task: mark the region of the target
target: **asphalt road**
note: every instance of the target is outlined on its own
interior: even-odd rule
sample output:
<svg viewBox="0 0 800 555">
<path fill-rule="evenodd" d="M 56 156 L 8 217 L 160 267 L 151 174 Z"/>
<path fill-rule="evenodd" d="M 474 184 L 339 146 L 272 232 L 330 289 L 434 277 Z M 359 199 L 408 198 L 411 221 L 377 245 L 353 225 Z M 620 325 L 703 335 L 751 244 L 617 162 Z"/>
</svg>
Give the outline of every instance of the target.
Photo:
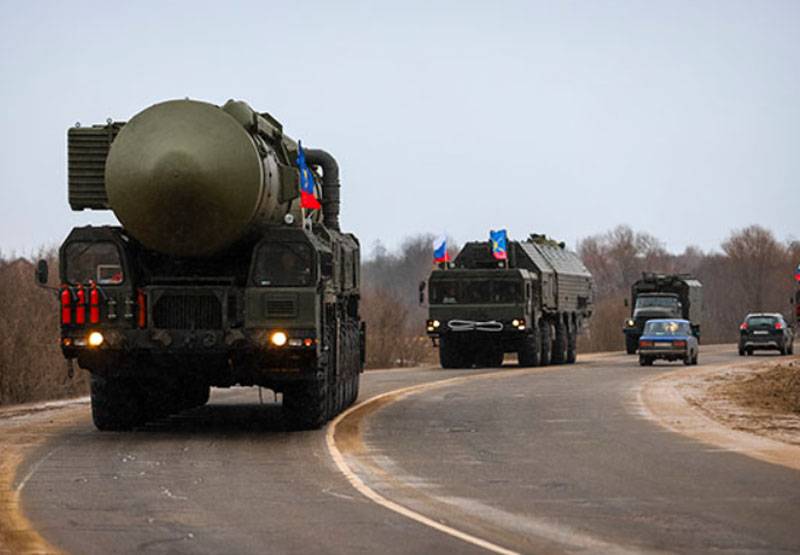
<svg viewBox="0 0 800 555">
<path fill-rule="evenodd" d="M 639 367 L 634 356 L 597 356 L 574 365 L 522 371 L 513 366 L 497 370 L 444 371 L 436 368 L 367 373 L 363 378 L 361 399 L 405 387 L 457 377 L 466 378 L 400 395 L 354 415 L 349 436 L 340 438 L 345 462 L 356 478 L 345 476 L 330 455 L 325 432 L 285 432 L 279 409 L 267 392 L 261 406 L 255 388 L 216 392 L 209 405 L 128 433 L 98 433 L 91 425 L 88 410 L 78 412 L 74 422 L 35 451 L 17 470 L 23 513 L 49 543 L 69 553 L 149 552 L 164 553 L 394 553 L 487 552 L 484 547 L 389 509 L 352 486 L 354 480 L 380 498 L 501 549 L 523 552 L 694 552 L 725 551 L 748 553 L 800 552 L 800 472 L 715 448 L 670 432 L 642 416 L 635 395 L 639 382 L 675 366 Z M 725 363 L 739 358 L 732 350 L 701 353 L 703 364 Z"/>
</svg>

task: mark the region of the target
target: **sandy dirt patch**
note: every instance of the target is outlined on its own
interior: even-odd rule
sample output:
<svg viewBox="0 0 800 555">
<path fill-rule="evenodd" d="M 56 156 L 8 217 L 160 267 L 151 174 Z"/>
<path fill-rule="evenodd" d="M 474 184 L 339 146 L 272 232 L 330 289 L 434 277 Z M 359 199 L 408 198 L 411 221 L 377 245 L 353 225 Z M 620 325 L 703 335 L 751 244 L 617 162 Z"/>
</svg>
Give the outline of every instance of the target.
<svg viewBox="0 0 800 555">
<path fill-rule="evenodd" d="M 734 430 L 748 432 L 791 444 L 800 446 L 800 360 L 765 361 L 743 367 L 723 368 L 712 374 L 689 376 L 676 386 L 678 390 L 690 404 L 714 420 Z"/>
</svg>

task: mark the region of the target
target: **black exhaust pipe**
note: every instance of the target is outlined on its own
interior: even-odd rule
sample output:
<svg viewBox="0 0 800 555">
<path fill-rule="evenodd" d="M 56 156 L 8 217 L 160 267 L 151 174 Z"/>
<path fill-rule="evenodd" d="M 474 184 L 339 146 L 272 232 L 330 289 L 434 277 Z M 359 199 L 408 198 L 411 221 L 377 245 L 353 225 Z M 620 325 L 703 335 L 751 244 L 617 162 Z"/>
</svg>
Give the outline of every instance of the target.
<svg viewBox="0 0 800 555">
<path fill-rule="evenodd" d="M 323 172 L 322 180 L 323 192 L 322 204 L 323 220 L 325 226 L 336 231 L 340 231 L 339 219 L 340 203 L 340 190 L 339 169 L 338 164 L 333 156 L 324 150 L 318 149 L 305 149 L 305 155 L 306 159 L 309 164 L 321 167 Z"/>
</svg>

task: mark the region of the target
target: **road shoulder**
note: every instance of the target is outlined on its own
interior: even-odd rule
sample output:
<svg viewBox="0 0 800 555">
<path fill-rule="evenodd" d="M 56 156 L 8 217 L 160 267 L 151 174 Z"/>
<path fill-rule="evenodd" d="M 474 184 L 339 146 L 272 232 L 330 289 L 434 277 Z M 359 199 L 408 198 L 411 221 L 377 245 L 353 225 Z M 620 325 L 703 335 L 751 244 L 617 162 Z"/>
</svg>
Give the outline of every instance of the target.
<svg viewBox="0 0 800 555">
<path fill-rule="evenodd" d="M 786 422 L 791 419 L 788 426 L 770 426 L 768 422 L 763 422 L 766 415 L 756 409 L 734 403 L 730 398 L 719 395 L 719 385 L 741 379 L 745 376 L 766 371 L 778 362 L 784 363 L 799 359 L 783 357 L 779 360 L 768 360 L 756 362 L 749 358 L 739 362 L 686 368 L 657 376 L 641 383 L 637 390 L 638 404 L 643 416 L 672 431 L 727 451 L 733 451 L 760 460 L 800 471 L 800 448 L 795 437 L 790 437 L 795 421 L 800 424 L 800 419 L 791 415 L 781 415 L 773 414 L 773 418 Z M 762 421 L 761 425 L 743 426 L 744 422 L 752 422 Z"/>
<path fill-rule="evenodd" d="M 24 472 L 26 459 L 49 439 L 63 430 L 85 414 L 88 399 L 81 398 L 61 401 L 55 401 L 6 407 L 0 410 L 0 443 L 2 456 L 0 456 L 0 553 L 60 553 L 58 549 L 46 541 L 35 529 L 25 516 L 21 506 L 20 493 L 29 475 Z"/>
</svg>

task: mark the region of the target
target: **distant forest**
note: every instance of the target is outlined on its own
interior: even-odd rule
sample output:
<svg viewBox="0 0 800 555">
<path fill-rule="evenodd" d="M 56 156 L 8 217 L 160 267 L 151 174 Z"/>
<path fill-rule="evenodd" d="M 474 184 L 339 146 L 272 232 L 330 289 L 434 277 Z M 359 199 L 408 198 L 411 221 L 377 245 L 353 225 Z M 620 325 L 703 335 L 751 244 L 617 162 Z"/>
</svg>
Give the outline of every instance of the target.
<svg viewBox="0 0 800 555">
<path fill-rule="evenodd" d="M 622 323 L 629 313 L 623 302 L 629 294 L 630 285 L 645 271 L 691 273 L 701 280 L 704 286 L 705 316 L 702 326 L 704 343 L 735 342 L 742 317 L 749 311 L 776 311 L 789 316 L 789 300 L 795 289 L 793 271 L 800 259 L 800 241 L 781 242 L 767 229 L 756 225 L 732 232 L 716 252 L 706 253 L 691 247 L 680 254 L 668 253 L 660 239 L 621 225 L 608 232 L 588 237 L 578 242 L 577 251 L 593 275 L 595 285 L 594 314 L 579 344 L 579 352 L 623 350 Z M 34 286 L 33 260 L 0 255 L 0 405 L 77 395 L 87 392 L 87 373 L 79 370 L 71 377 L 59 349 L 58 305 L 53 294 Z M 427 309 L 418 304 L 418 285 L 432 270 L 432 235 L 421 234 L 409 238 L 396 250 L 390 251 L 378 244 L 365 254 L 362 261 L 362 314 L 368 325 L 368 368 L 378 368 L 412 365 L 436 361 L 436 353 L 423 333 Z M 57 262 L 54 249 L 40 254 L 51 262 L 51 285 L 57 285 Z M 451 245 L 451 254 L 455 255 L 458 245 Z"/>
</svg>

